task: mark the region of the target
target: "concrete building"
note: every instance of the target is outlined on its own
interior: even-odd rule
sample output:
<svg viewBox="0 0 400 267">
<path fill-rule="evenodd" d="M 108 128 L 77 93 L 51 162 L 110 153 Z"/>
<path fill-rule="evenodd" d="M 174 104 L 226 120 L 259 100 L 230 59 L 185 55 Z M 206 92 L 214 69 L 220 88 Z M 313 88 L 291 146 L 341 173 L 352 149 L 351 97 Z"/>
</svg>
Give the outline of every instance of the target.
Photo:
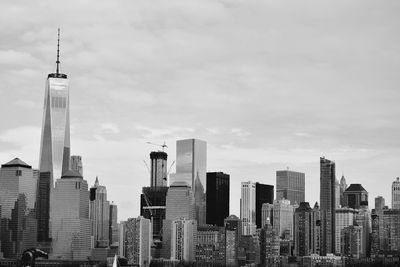
<svg viewBox="0 0 400 267">
<path fill-rule="evenodd" d="M 291 205 L 289 200 L 282 199 L 280 200 L 275 200 L 273 204 L 264 203 L 262 209 L 262 225 L 266 224 L 269 219 L 274 228 L 275 232 L 281 237 L 288 234 L 290 240 L 293 240 L 293 225 L 294 211 L 295 209 L 293 205 Z"/>
<path fill-rule="evenodd" d="M 254 235 L 256 228 L 256 209 L 255 211 L 256 205 L 256 184 L 250 181 L 246 182 L 241 182 L 241 191 L 240 208 L 241 212 L 240 214 L 242 222 L 242 235 Z"/>
<path fill-rule="evenodd" d="M 336 198 L 336 186 L 335 163 L 323 157 L 320 160 L 320 207 L 322 227 L 321 240 L 321 255 L 324 256 L 330 253 L 335 253 L 335 220 Z"/>
<path fill-rule="evenodd" d="M 298 204 L 305 201 L 305 174 L 300 172 L 293 171 L 287 170 L 276 171 L 276 195 L 277 193 L 276 200 L 284 199 L 288 199 L 292 205 L 296 203 Z"/>
<path fill-rule="evenodd" d="M 151 166 L 150 169 L 150 187 L 154 188 L 155 187 L 166 187 L 167 185 L 167 157 L 168 157 L 167 153 L 166 153 L 162 151 L 158 151 L 156 152 L 154 151 L 150 153 Z"/>
<path fill-rule="evenodd" d="M 64 173 L 62 177 L 56 181 L 52 201 L 53 207 L 50 216 L 52 223 L 52 246 L 53 250 L 51 256 L 53 258 L 69 260 L 86 260 L 90 254 L 90 230 L 89 207 L 89 197 L 88 184 L 79 173 L 70 170 Z"/>
<path fill-rule="evenodd" d="M 197 232 L 196 255 L 196 264 L 201 265 L 210 265 L 212 264 L 221 266 L 225 266 L 226 242 L 225 230 L 223 227 L 213 226 L 198 226 Z M 235 250 L 234 245 L 231 249 Z"/>
<path fill-rule="evenodd" d="M 109 207 L 110 207 L 109 216 L 109 242 L 110 246 L 116 243 L 118 243 L 119 239 L 118 224 L 118 209 L 117 205 L 112 202 Z"/>
<path fill-rule="evenodd" d="M 197 240 L 197 224 L 196 220 L 179 219 L 172 221 L 171 246 L 171 260 L 177 260 L 181 261 L 185 263 L 191 263 L 195 261 L 195 257 Z"/>
<path fill-rule="evenodd" d="M 226 265 L 229 266 L 236 266 L 237 262 L 238 250 L 242 235 L 242 220 L 238 218 L 238 217 L 234 215 L 230 215 L 229 217 L 225 218 L 224 223 L 226 235 Z"/>
<path fill-rule="evenodd" d="M 82 160 L 81 156 L 76 155 L 72 155 L 70 159 L 71 169 L 72 170 L 78 173 L 82 176 L 83 176 L 83 167 Z"/>
<path fill-rule="evenodd" d="M 278 266 L 280 254 L 280 239 L 278 234 L 272 226 L 268 219 L 260 231 L 260 262 L 262 266 Z"/>
<path fill-rule="evenodd" d="M 379 237 L 379 250 L 383 250 L 384 238 L 384 230 L 383 226 L 384 224 L 383 220 L 384 216 L 383 217 L 383 212 L 386 206 L 385 205 L 385 199 L 381 196 L 379 196 L 375 198 L 375 212 L 378 217 L 377 219 L 378 221 L 378 225 L 379 229 L 378 233 Z"/>
<path fill-rule="evenodd" d="M 207 180 L 206 201 L 210 205 L 206 205 L 207 215 L 206 222 L 210 225 L 214 225 L 222 227 L 224 224 L 224 219 L 229 216 L 229 204 L 230 196 L 229 198 L 230 188 L 230 175 L 220 172 L 207 172 Z"/>
<path fill-rule="evenodd" d="M 91 224 L 91 248 L 104 248 L 109 246 L 109 217 L 110 207 L 109 202 L 107 199 L 107 192 L 106 187 L 99 184 L 98 176 L 96 178 L 94 186 L 90 188 L 89 217 Z"/>
<path fill-rule="evenodd" d="M 368 210 L 368 206 L 364 205 L 365 206 L 361 206 L 354 218 L 355 222 L 355 224 L 361 226 L 362 228 L 362 236 L 361 234 L 362 241 L 362 245 L 361 256 L 364 257 L 369 257 L 370 255 L 370 237 L 372 228 L 371 223 L 371 213 L 369 209 Z"/>
<path fill-rule="evenodd" d="M 346 227 L 341 230 L 341 254 L 344 256 L 353 258 L 357 258 L 357 259 L 362 257 L 366 255 L 362 253 L 363 242 L 362 233 L 362 226 L 352 225 Z"/>
<path fill-rule="evenodd" d="M 383 241 L 384 239 L 383 250 L 386 251 L 399 251 L 400 249 L 400 210 L 398 209 L 388 209 L 383 211 L 383 221 L 384 223 L 383 228 L 384 233 L 383 234 Z"/>
<path fill-rule="evenodd" d="M 335 239 L 335 249 L 338 255 L 341 253 L 341 233 L 343 229 L 349 226 L 353 225 L 353 224 L 355 220 L 355 216 L 358 212 L 358 210 L 346 207 L 344 207 L 336 209 L 336 213 L 335 220 L 336 220 L 335 227 L 336 232 Z"/>
<path fill-rule="evenodd" d="M 0 229 L 1 251 L 4 257 L 11 258 L 15 258 L 20 257 L 23 251 L 31 247 L 36 247 L 37 231 L 37 220 L 35 214 L 35 209 L 37 193 L 37 184 L 39 172 L 18 158 L 15 158 L 9 162 L 1 165 L 0 174 L 0 209 L 1 225 Z"/>
<path fill-rule="evenodd" d="M 400 209 L 400 181 L 398 176 L 394 182 L 393 180 L 392 187 L 392 209 Z"/>
<path fill-rule="evenodd" d="M 355 209 L 358 209 L 362 206 L 368 206 L 368 192 L 363 188 L 361 184 L 352 184 L 345 190 L 344 195 L 344 206 Z"/>
<path fill-rule="evenodd" d="M 140 216 L 136 218 L 129 218 L 124 225 L 125 242 L 124 244 L 125 256 L 128 260 L 128 264 L 140 266 L 149 266 L 151 259 L 152 232 L 152 228 L 150 220 Z"/>
</svg>

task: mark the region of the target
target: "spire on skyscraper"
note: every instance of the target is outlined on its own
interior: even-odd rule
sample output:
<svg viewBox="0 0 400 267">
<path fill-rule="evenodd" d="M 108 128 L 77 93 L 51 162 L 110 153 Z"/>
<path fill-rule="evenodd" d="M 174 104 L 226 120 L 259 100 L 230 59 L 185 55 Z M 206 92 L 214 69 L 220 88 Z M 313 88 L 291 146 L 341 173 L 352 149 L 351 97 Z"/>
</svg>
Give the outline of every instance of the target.
<svg viewBox="0 0 400 267">
<path fill-rule="evenodd" d="M 60 35 L 60 28 L 58 28 L 58 34 L 57 49 L 57 57 L 56 64 L 57 64 L 56 71 L 57 76 L 59 73 L 59 62 L 60 64 L 59 57 L 59 51 Z"/>
<path fill-rule="evenodd" d="M 98 176 L 96 176 L 95 184 L 94 185 L 95 187 L 100 185 L 99 184 Z"/>
</svg>

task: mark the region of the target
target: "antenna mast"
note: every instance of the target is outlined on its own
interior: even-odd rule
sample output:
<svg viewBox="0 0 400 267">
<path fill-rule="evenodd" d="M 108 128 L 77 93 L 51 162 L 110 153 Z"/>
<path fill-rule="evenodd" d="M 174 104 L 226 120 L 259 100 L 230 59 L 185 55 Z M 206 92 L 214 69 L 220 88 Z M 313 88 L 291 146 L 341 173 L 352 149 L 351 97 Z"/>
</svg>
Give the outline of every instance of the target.
<svg viewBox="0 0 400 267">
<path fill-rule="evenodd" d="M 57 63 L 56 71 L 57 76 L 59 73 L 59 63 L 60 65 L 59 56 L 59 51 L 60 35 L 60 28 L 58 28 L 58 35 L 57 50 L 57 58 L 56 65 Z"/>
</svg>

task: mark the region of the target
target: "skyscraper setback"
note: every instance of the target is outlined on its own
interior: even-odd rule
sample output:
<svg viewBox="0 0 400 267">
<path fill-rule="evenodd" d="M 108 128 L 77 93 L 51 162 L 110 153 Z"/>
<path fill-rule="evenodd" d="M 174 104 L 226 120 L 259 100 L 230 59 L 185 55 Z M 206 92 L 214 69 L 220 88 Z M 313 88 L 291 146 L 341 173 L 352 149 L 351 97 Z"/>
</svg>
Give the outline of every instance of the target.
<svg viewBox="0 0 400 267">
<path fill-rule="evenodd" d="M 38 241 L 42 242 L 50 240 L 49 231 L 50 197 L 54 185 L 53 180 L 61 178 L 62 174 L 69 169 L 70 159 L 70 133 L 69 110 L 69 81 L 66 74 L 60 73 L 59 67 L 60 63 L 59 56 L 59 30 L 58 32 L 57 56 L 56 67 L 56 72 L 49 74 L 46 83 L 41 139 L 40 151 L 39 168 L 40 173 L 38 185 L 38 196 L 37 205 L 38 211 L 37 215 L 38 221 Z"/>
</svg>

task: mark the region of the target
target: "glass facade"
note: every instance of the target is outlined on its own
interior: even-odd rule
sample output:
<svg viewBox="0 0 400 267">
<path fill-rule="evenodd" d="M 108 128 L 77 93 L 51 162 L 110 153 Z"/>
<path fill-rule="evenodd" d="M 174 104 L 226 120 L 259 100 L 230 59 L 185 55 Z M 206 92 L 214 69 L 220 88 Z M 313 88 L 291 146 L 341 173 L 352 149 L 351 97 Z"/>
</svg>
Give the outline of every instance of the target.
<svg viewBox="0 0 400 267">
<path fill-rule="evenodd" d="M 207 224 L 219 226 L 223 227 L 224 223 L 224 219 L 229 216 L 229 195 L 230 185 L 229 187 L 230 179 L 230 175 L 220 172 L 213 172 L 211 173 L 207 173 L 207 193 L 206 200 L 208 204 L 206 205 L 207 209 L 206 215 L 207 219 L 206 220 Z"/>
<path fill-rule="evenodd" d="M 295 203 L 299 204 L 305 201 L 305 175 L 304 173 L 287 170 L 276 171 L 276 191 L 278 200 L 283 198 L 289 200 L 293 206 Z"/>
</svg>

